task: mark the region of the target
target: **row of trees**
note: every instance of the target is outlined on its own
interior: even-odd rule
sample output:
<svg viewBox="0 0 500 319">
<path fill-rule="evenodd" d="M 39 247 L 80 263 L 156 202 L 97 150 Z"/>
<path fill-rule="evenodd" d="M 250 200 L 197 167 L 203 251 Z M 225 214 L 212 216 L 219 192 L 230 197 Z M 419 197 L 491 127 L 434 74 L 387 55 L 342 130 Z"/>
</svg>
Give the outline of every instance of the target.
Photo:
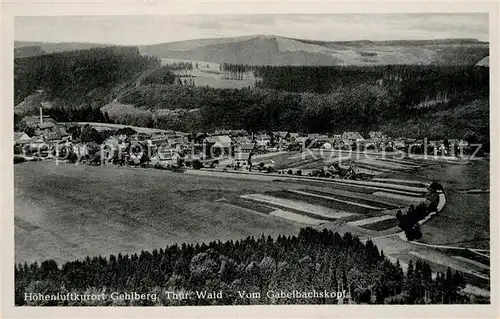
<svg viewBox="0 0 500 319">
<path fill-rule="evenodd" d="M 173 71 L 182 71 L 180 70 L 192 71 L 195 67 L 194 67 L 192 62 L 188 62 L 181 61 L 177 62 L 173 62 L 166 65 L 162 68 L 166 68 L 169 69 Z M 196 67 L 197 69 L 198 67 L 198 63 L 196 63 Z"/>
<path fill-rule="evenodd" d="M 225 79 L 238 80 L 242 80 L 246 78 L 249 72 L 254 71 L 255 67 L 250 66 L 241 64 L 234 64 L 224 63 L 219 66 L 219 70 L 224 73 L 223 74 L 223 78 Z"/>
<path fill-rule="evenodd" d="M 281 304 L 310 303 L 315 304 L 338 303 L 337 299 L 318 298 L 308 299 L 271 299 L 266 294 L 267 290 L 330 291 L 345 291 L 350 303 L 453 303 L 469 301 L 459 293 L 464 284 L 463 277 L 457 273 L 439 274 L 436 280 L 432 278 L 429 265 L 424 262 L 410 263 L 406 276 L 399 263 L 393 264 L 370 240 L 363 244 L 349 233 L 342 236 L 329 230 L 318 231 L 311 228 L 301 229 L 298 236 L 279 236 L 275 239 L 263 236 L 259 238 L 249 237 L 243 240 L 197 244 L 174 245 L 161 249 L 129 255 L 110 255 L 108 259 L 100 256 L 65 263 L 60 266 L 52 260 L 29 264 L 20 264 L 15 266 L 15 305 L 86 305 L 81 302 L 59 301 L 25 301 L 25 293 L 63 294 L 67 292 L 92 293 L 130 292 L 158 294 L 159 301 L 144 300 L 135 302 L 106 300 L 89 305 L 184 305 Z M 224 291 L 221 299 L 201 299 L 175 300 L 167 298 L 165 291 Z M 261 299 L 240 298 L 236 291 L 261 292 Z"/>
<path fill-rule="evenodd" d="M 420 239 L 422 235 L 418 222 L 423 219 L 431 213 L 436 211 L 439 201 L 439 194 L 433 191 L 427 194 L 425 202 L 420 203 L 415 207 L 412 203 L 405 214 L 400 209 L 397 213 L 396 217 L 399 221 L 398 226 L 404 231 L 406 236 L 408 240 L 413 240 Z M 431 189 L 443 191 L 443 187 L 439 184 L 437 182 L 433 182 L 430 186 Z"/>
</svg>

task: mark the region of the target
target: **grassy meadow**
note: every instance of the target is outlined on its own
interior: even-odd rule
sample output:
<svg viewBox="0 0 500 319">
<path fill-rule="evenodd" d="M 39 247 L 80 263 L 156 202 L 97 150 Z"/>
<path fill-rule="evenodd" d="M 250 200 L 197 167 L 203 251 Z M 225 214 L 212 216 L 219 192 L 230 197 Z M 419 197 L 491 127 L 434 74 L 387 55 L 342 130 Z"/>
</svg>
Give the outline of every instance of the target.
<svg viewBox="0 0 500 319">
<path fill-rule="evenodd" d="M 235 239 L 250 236 L 289 234 L 297 234 L 302 225 L 255 213 L 217 200 L 222 198 L 260 191 L 278 191 L 294 185 L 251 180 L 228 179 L 188 175 L 163 171 L 108 167 L 96 167 L 84 165 L 57 164 L 53 162 L 28 162 L 15 166 L 15 261 L 32 261 L 52 258 L 58 261 L 78 259 L 88 255 L 107 255 L 113 253 L 131 253 L 160 248 L 176 243 Z"/>
</svg>

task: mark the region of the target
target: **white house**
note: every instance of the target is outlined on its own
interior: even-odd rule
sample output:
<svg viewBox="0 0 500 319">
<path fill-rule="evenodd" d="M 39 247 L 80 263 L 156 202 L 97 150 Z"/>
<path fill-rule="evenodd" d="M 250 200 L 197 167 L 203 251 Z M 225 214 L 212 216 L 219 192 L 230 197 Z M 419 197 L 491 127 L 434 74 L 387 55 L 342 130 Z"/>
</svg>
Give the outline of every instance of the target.
<svg viewBox="0 0 500 319">
<path fill-rule="evenodd" d="M 248 169 L 251 163 L 251 153 L 247 152 L 237 152 L 239 153 L 235 153 L 235 155 L 233 158 L 233 167 L 235 168 L 239 168 Z"/>
<path fill-rule="evenodd" d="M 29 144 L 31 141 L 31 139 L 26 133 L 22 132 L 14 132 L 14 144 L 16 145 L 20 145 Z"/>
</svg>

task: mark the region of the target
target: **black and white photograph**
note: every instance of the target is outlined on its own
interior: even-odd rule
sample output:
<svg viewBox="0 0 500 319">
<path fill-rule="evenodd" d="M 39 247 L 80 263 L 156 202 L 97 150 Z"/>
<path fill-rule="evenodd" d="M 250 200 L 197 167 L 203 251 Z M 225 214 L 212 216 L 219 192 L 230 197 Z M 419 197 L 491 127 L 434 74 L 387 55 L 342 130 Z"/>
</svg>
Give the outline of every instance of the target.
<svg viewBox="0 0 500 319">
<path fill-rule="evenodd" d="M 434 305 L 491 304 L 490 257 L 490 17 L 488 13 L 427 12 L 423 13 L 208 14 L 152 15 L 35 15 L 14 17 L 13 70 L 13 106 L 13 131 L 14 303 L 16 307 L 152 307 L 274 305 Z"/>
</svg>

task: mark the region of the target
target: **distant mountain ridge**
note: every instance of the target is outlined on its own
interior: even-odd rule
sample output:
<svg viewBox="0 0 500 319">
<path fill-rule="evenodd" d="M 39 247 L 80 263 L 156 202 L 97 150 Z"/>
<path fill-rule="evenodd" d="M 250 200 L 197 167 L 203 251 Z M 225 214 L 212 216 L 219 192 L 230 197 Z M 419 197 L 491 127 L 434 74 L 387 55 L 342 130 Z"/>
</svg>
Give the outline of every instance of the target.
<svg viewBox="0 0 500 319">
<path fill-rule="evenodd" d="M 32 46 L 18 47 L 14 49 L 14 54 L 15 58 L 22 58 L 36 56 L 42 55 L 47 53 L 39 46 L 34 45 L 36 46 Z"/>
<path fill-rule="evenodd" d="M 186 60 L 252 65 L 377 65 L 400 64 L 444 64 L 459 65 L 468 64 L 473 65 L 483 58 L 489 55 L 489 43 L 473 39 L 397 40 L 374 41 L 366 40 L 344 41 L 327 41 L 300 39 L 270 35 L 247 35 L 249 36 L 218 38 L 198 39 L 137 46 L 141 53 L 166 58 Z M 15 42 L 16 51 L 24 47 L 40 47 L 40 52 L 50 53 L 99 47 L 110 46 L 109 44 L 102 44 L 75 42 L 57 43 L 34 42 Z"/>
<path fill-rule="evenodd" d="M 14 41 L 14 45 L 15 57 L 17 58 L 47 54 L 78 50 L 90 49 L 94 48 L 111 46 L 113 45 L 107 44 L 90 43 L 80 42 L 63 42 L 59 43 L 28 41 L 30 42 L 22 41 Z M 33 48 L 30 50 L 38 54 L 26 54 L 26 48 Z"/>
</svg>

